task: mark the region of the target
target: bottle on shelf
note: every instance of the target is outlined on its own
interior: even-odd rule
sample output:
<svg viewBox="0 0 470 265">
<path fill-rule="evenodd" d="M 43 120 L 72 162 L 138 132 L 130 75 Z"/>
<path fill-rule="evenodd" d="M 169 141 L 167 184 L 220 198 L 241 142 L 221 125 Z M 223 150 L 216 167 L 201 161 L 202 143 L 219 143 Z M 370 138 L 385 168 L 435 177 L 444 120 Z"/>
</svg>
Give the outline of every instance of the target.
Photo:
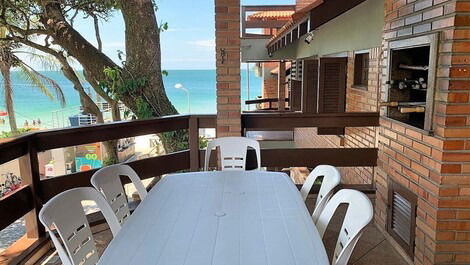
<svg viewBox="0 0 470 265">
<path fill-rule="evenodd" d="M 398 84 L 398 89 L 403 90 L 407 89 L 422 90 L 426 90 L 427 88 L 427 84 L 425 79 L 421 77 L 415 80 L 414 79 L 410 79 L 396 80 L 387 81 L 386 83 L 390 85 L 395 85 L 397 82 Z"/>
</svg>

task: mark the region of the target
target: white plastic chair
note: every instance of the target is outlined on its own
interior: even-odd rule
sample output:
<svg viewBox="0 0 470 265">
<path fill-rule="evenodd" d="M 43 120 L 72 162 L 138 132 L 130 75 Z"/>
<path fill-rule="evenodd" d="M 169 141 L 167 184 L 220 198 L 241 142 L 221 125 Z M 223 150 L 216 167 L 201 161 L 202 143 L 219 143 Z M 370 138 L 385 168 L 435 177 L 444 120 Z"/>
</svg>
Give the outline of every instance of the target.
<svg viewBox="0 0 470 265">
<path fill-rule="evenodd" d="M 367 196 L 361 192 L 355 190 L 343 189 L 336 193 L 327 204 L 315 224 L 322 238 L 328 225 L 337 208 L 341 204 L 348 204 L 348 208 L 342 225 L 336 245 L 333 257 L 332 265 L 346 265 L 352 253 L 354 248 L 362 234 L 364 227 L 372 220 L 373 214 L 373 208 L 371 203 Z"/>
<path fill-rule="evenodd" d="M 46 228 L 58 252 L 60 258 L 64 265 L 83 265 L 96 264 L 99 258 L 90 227 L 85 215 L 81 202 L 87 200 L 95 201 L 101 211 L 109 226 L 113 235 L 116 236 L 121 227 L 111 208 L 102 195 L 92 187 L 85 187 L 83 188 L 76 188 L 60 193 L 46 203 L 41 210 L 39 214 L 39 218 L 41 222 Z M 61 242 L 57 237 L 52 228 L 56 230 L 61 239 Z"/>
<path fill-rule="evenodd" d="M 312 216 L 313 221 L 316 222 L 318 219 L 318 217 L 333 194 L 333 190 L 336 186 L 340 184 L 341 178 L 340 172 L 336 167 L 328 165 L 319 165 L 310 173 L 302 187 L 300 191 L 302 197 L 305 201 L 308 195 L 314 184 L 318 178 L 323 176 L 322 184 L 321 185 L 315 205 L 315 207 Z"/>
<path fill-rule="evenodd" d="M 111 206 L 121 225 L 123 225 L 125 221 L 130 215 L 130 211 L 128 205 L 127 197 L 120 179 L 120 176 L 127 176 L 135 186 L 141 200 L 144 200 L 147 195 L 147 192 L 141 180 L 135 171 L 130 166 L 121 164 L 117 164 L 102 168 L 92 175 L 91 182 L 94 187 L 103 194 L 106 199 Z"/>
<path fill-rule="evenodd" d="M 222 138 L 218 138 L 209 142 L 206 150 L 205 157 L 205 166 L 204 168 L 206 172 L 209 167 L 210 157 L 212 150 L 219 146 L 220 149 L 222 170 L 245 170 L 247 152 L 248 146 L 254 149 L 256 153 L 257 159 L 257 168 L 260 169 L 261 168 L 260 147 L 259 142 L 255 140 L 243 137 L 224 137 Z"/>
</svg>

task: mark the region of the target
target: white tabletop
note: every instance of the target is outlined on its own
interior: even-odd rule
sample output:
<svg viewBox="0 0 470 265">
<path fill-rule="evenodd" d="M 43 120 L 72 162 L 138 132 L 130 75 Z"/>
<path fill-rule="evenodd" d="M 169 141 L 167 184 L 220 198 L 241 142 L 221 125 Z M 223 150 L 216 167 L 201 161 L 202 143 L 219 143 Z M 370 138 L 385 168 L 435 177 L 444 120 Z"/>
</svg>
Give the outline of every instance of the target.
<svg viewBox="0 0 470 265">
<path fill-rule="evenodd" d="M 147 264 L 164 265 L 277 265 L 329 265 L 326 250 L 296 187 L 286 174 L 260 171 L 225 172 L 201 172 L 169 175 L 160 181 L 152 190 L 127 221 L 119 233 L 105 251 L 99 264 L 120 265 L 143 265 Z"/>
</svg>

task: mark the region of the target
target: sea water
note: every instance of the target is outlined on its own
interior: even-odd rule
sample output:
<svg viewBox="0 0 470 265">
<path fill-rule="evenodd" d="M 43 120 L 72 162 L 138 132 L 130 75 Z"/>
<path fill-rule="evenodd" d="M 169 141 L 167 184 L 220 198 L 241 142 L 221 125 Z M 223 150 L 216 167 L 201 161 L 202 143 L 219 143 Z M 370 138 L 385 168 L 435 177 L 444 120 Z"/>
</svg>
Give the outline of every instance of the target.
<svg viewBox="0 0 470 265">
<path fill-rule="evenodd" d="M 66 105 L 62 107 L 57 100 L 52 101 L 46 96 L 40 93 L 39 89 L 27 83 L 19 72 L 13 71 L 12 76 L 14 99 L 14 105 L 18 127 L 21 129 L 27 120 L 30 127 L 34 121 L 41 120 L 41 128 L 50 128 L 68 126 L 68 117 L 78 113 L 80 104 L 78 93 L 73 88 L 72 84 L 63 76 L 61 72 L 43 72 L 41 73 L 57 82 L 62 89 L 66 99 Z M 168 76 L 164 76 L 164 82 L 167 95 L 171 101 L 180 113 L 207 114 L 216 113 L 216 74 L 215 70 L 169 70 Z M 250 99 L 254 99 L 261 94 L 261 79 L 255 76 L 254 71 L 250 71 L 249 77 L 250 89 Z M 248 99 L 247 90 L 247 75 L 246 70 L 242 69 L 241 74 L 241 96 L 243 102 Z M 3 79 L 0 78 L 2 93 L 0 96 L 0 111 L 6 111 L 5 102 L 3 95 Z M 190 107 L 188 107 L 188 99 L 187 94 L 182 90 L 175 89 L 175 84 L 181 84 L 189 91 Z M 9 131 L 8 121 L 8 117 L 0 117 L 5 120 L 5 124 L 0 125 L 0 131 Z M 84 86 L 94 99 L 96 98 L 95 93 L 88 83 L 84 82 Z M 247 108 L 242 102 L 242 109 L 246 110 Z M 50 91 L 54 94 L 52 87 Z"/>
</svg>

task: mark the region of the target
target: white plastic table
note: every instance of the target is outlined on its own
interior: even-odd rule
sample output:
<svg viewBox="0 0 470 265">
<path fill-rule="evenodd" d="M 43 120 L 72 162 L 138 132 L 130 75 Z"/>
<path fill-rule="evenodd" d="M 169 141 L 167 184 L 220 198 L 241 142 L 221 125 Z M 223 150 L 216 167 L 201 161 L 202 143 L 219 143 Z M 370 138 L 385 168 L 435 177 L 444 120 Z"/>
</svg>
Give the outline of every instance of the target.
<svg viewBox="0 0 470 265">
<path fill-rule="evenodd" d="M 157 184 L 129 218 L 117 236 L 113 239 L 100 260 L 99 265 L 148 265 L 233 265 L 325 265 L 329 264 L 326 252 L 318 232 L 296 187 L 286 174 L 260 171 L 223 172 L 202 172 L 168 175 Z"/>
</svg>

